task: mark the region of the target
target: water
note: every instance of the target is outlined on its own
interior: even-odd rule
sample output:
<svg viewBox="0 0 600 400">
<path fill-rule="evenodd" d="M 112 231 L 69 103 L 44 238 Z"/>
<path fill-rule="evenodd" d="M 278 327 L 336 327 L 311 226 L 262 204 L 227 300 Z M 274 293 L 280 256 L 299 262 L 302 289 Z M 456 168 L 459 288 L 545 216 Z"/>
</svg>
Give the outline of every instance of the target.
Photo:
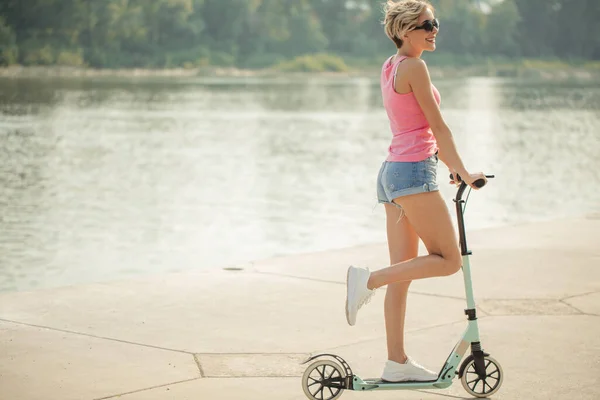
<svg viewBox="0 0 600 400">
<path fill-rule="evenodd" d="M 0 79 L 0 291 L 24 290 L 124 278 L 141 274 L 224 267 L 270 257 L 385 241 L 383 206 L 376 206 L 375 179 L 391 138 L 375 78 L 313 78 L 243 79 L 160 78 Z M 589 81 L 550 82 L 474 78 L 434 81 L 442 95 L 442 110 L 468 168 L 498 175 L 487 188 L 471 195 L 466 216 L 468 228 L 479 228 L 599 212 L 600 83 Z M 452 205 L 453 186 L 442 184 L 442 192 Z M 440 183 L 446 183 L 446 169 L 440 165 Z"/>
</svg>

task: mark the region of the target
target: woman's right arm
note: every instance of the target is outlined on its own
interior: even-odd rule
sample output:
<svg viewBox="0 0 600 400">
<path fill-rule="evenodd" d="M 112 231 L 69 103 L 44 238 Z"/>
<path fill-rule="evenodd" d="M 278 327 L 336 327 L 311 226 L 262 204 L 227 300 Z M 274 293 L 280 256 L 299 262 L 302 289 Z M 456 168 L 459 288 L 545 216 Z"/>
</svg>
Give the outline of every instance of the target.
<svg viewBox="0 0 600 400">
<path fill-rule="evenodd" d="M 452 170 L 456 171 L 466 183 L 473 187 L 473 181 L 481 178 L 486 179 L 482 173 L 470 174 L 466 169 L 458 153 L 451 131 L 442 117 L 438 104 L 435 99 L 432 89 L 432 84 L 427 67 L 423 60 L 419 59 L 411 59 L 405 61 L 406 67 L 405 72 L 414 95 L 420 106 L 430 126 L 438 144 L 439 152 L 439 158 Z"/>
</svg>

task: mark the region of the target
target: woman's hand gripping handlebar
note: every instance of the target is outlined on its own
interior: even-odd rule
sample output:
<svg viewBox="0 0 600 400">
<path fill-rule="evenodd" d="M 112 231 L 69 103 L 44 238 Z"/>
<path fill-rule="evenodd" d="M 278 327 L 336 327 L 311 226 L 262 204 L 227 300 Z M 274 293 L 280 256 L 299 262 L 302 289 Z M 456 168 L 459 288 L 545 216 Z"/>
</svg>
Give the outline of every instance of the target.
<svg viewBox="0 0 600 400">
<path fill-rule="evenodd" d="M 472 182 L 472 185 L 468 185 L 460 176 L 461 175 L 456 174 L 456 181 L 453 174 L 450 174 L 451 183 L 460 183 L 462 187 L 463 186 L 470 186 L 476 189 L 477 189 L 481 188 L 486 185 L 487 181 L 487 179 L 491 179 L 495 177 L 494 175 L 473 174 L 472 176 L 475 175 L 483 175 L 484 177 L 477 179 Z"/>
</svg>

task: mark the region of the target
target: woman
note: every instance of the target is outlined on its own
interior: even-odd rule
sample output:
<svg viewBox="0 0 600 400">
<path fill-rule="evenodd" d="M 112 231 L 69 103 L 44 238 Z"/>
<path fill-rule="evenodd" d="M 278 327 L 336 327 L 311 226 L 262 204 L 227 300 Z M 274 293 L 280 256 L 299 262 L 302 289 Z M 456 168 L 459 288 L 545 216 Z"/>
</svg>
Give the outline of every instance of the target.
<svg viewBox="0 0 600 400">
<path fill-rule="evenodd" d="M 381 89 L 393 136 L 387 158 L 380 169 L 377 185 L 378 200 L 386 207 L 387 235 L 391 266 L 372 272 L 365 268 L 349 267 L 347 275 L 346 315 L 349 324 L 354 326 L 358 309 L 369 300 L 377 288 L 387 285 L 384 309 L 387 339 L 388 357 L 382 376 L 384 381 L 428 381 L 437 379 L 437 374 L 419 365 L 404 352 L 404 328 L 407 293 L 411 280 L 455 274 L 461 267 L 462 262 L 456 235 L 448 209 L 438 190 L 436 179 L 438 157 L 447 165 L 455 178 L 457 173 L 467 184 L 476 189 L 472 182 L 486 177 L 481 173 L 469 173 L 460 158 L 451 133 L 439 110 L 440 94 L 431 82 L 427 67 L 421 56 L 424 51 L 435 51 L 439 25 L 432 6 L 426 0 L 403 0 L 398 2 L 388 1 L 384 21 L 386 35 L 396 44 L 397 53 L 384 62 L 381 75 Z M 420 237 L 430 254 L 418 257 L 418 243 Z"/>
</svg>

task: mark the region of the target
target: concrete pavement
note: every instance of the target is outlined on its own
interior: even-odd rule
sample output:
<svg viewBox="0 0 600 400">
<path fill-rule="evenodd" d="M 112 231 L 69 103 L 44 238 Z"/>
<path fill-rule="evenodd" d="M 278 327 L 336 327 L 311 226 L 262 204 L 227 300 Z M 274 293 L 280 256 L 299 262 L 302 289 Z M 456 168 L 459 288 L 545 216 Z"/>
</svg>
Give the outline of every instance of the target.
<svg viewBox="0 0 600 400">
<path fill-rule="evenodd" d="M 384 289 L 359 313 L 357 327 L 347 327 L 343 310 L 345 269 L 351 264 L 380 268 L 388 263 L 385 243 L 334 251 L 278 258 L 237 266 L 243 269 L 147 276 L 131 280 L 0 295 L 0 400 L 73 400 L 118 398 L 123 400 L 254 399 L 304 400 L 299 378 L 305 368 L 298 363 L 310 354 L 332 351 L 344 357 L 360 377 L 378 377 L 386 357 L 383 318 Z M 468 232 L 474 283 L 483 348 L 500 362 L 506 375 L 503 386 L 493 399 L 600 399 L 600 214 L 577 218 Z M 420 363 L 437 370 L 465 328 L 463 279 L 461 274 L 412 283 L 407 316 L 407 351 Z M 436 399 L 469 398 L 458 380 L 450 388 L 439 391 L 344 393 L 341 399 Z"/>
</svg>

